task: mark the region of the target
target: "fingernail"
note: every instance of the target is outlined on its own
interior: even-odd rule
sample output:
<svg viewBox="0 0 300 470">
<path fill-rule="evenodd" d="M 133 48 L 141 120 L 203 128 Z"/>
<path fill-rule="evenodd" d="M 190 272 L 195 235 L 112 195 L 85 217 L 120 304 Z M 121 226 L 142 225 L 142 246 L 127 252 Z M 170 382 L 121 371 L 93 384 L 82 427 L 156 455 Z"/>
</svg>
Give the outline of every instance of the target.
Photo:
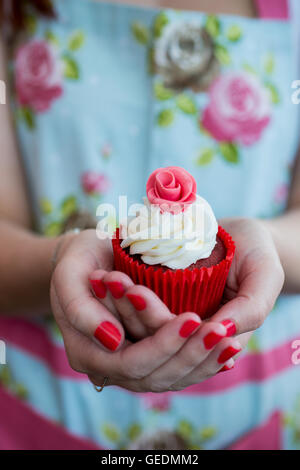
<svg viewBox="0 0 300 470">
<path fill-rule="evenodd" d="M 106 348 L 112 351 L 115 351 L 120 343 L 122 335 L 118 329 L 115 325 L 108 321 L 103 321 L 97 328 L 94 334 L 95 338 L 101 342 Z"/>
<path fill-rule="evenodd" d="M 229 319 L 226 319 L 222 321 L 221 324 L 226 327 L 227 332 L 226 336 L 229 337 L 235 335 L 236 331 L 236 326 L 233 321 Z"/>
<path fill-rule="evenodd" d="M 228 360 L 242 350 L 241 349 L 241 348 L 238 349 L 231 346 L 228 347 L 222 351 L 218 358 L 218 363 L 222 364 Z"/>
<path fill-rule="evenodd" d="M 196 328 L 199 327 L 200 323 L 193 320 L 187 320 L 181 327 L 179 333 L 180 336 L 184 338 L 186 338 L 191 335 Z"/>
<path fill-rule="evenodd" d="M 224 338 L 225 336 L 220 334 L 213 331 L 212 331 L 205 336 L 203 340 L 205 348 L 208 350 L 213 348 L 216 344 L 218 344 L 220 340 Z"/>
<path fill-rule="evenodd" d="M 232 367 L 230 367 L 226 365 L 224 365 L 218 372 L 218 373 L 228 371 L 234 368 L 234 364 Z"/>
<path fill-rule="evenodd" d="M 146 302 L 142 296 L 131 294 L 126 294 L 126 296 L 136 310 L 140 311 L 145 309 L 146 307 Z"/>
<path fill-rule="evenodd" d="M 113 297 L 116 299 L 120 299 L 124 295 L 125 291 L 123 284 L 120 282 L 107 282 L 106 284 Z"/>
<path fill-rule="evenodd" d="M 107 289 L 103 281 L 102 280 L 94 279 L 90 279 L 89 281 L 96 296 L 101 299 L 105 298 L 107 290 Z"/>
</svg>

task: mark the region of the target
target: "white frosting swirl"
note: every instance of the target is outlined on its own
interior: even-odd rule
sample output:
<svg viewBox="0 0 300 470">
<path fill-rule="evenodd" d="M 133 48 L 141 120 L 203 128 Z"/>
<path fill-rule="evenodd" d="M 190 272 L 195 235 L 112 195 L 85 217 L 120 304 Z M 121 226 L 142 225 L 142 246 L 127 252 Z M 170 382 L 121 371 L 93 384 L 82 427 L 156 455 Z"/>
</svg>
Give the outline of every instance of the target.
<svg viewBox="0 0 300 470">
<path fill-rule="evenodd" d="M 172 269 L 184 269 L 201 259 L 208 258 L 215 247 L 218 228 L 218 224 L 211 207 L 204 198 L 197 196 L 196 201 L 188 205 L 184 211 L 177 214 L 173 214 L 169 212 L 161 212 L 160 207 L 149 203 L 148 199 L 144 197 L 144 205 L 141 205 L 138 215 L 127 222 L 120 224 L 120 237 L 124 240 L 120 243 L 122 248 L 130 247 L 129 251 L 131 255 L 140 254 L 143 262 L 150 265 L 160 264 L 168 267 Z"/>
</svg>

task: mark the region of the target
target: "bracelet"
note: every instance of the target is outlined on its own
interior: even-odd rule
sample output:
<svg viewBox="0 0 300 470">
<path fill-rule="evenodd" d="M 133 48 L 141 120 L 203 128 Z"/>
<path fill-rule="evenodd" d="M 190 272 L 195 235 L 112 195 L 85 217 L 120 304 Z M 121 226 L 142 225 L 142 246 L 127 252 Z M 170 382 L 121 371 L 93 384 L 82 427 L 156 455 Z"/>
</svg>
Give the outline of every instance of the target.
<svg viewBox="0 0 300 470">
<path fill-rule="evenodd" d="M 64 233 L 60 239 L 57 243 L 54 249 L 51 259 L 52 272 L 53 272 L 56 266 L 57 262 L 57 260 L 60 249 L 62 246 L 65 240 L 65 236 L 69 234 L 79 234 L 81 231 L 82 230 L 78 228 L 74 228 Z"/>
</svg>

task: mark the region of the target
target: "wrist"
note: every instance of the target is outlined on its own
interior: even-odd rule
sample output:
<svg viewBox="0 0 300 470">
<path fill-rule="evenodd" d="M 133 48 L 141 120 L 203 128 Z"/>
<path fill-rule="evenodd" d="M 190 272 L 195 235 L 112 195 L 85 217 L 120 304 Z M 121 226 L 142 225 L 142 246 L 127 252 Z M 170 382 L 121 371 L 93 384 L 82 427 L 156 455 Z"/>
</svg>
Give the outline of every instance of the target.
<svg viewBox="0 0 300 470">
<path fill-rule="evenodd" d="M 80 231 L 80 229 L 74 229 L 70 231 L 63 234 L 59 237 L 56 238 L 56 243 L 52 252 L 51 261 L 51 266 L 52 270 L 52 274 L 54 270 L 63 253 L 70 244 L 72 241 Z"/>
</svg>

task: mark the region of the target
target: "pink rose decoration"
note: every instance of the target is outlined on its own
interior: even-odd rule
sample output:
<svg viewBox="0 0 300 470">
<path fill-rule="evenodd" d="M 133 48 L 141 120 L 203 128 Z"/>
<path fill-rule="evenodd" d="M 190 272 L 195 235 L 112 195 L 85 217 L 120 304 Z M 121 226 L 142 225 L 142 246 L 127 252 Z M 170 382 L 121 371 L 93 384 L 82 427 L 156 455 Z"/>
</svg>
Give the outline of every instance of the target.
<svg viewBox="0 0 300 470">
<path fill-rule="evenodd" d="M 44 112 L 49 108 L 53 100 L 61 96 L 62 92 L 62 69 L 61 64 L 57 57 L 53 48 L 49 43 L 44 40 L 32 40 L 19 48 L 17 52 L 15 66 L 15 83 L 18 100 L 21 105 L 30 107 L 37 112 Z"/>
<path fill-rule="evenodd" d="M 110 186 L 110 182 L 105 174 L 93 172 L 94 171 L 87 171 L 81 175 L 81 184 L 83 189 L 85 193 L 90 194 L 96 194 L 100 193 L 101 194 L 106 193 Z"/>
<path fill-rule="evenodd" d="M 162 211 L 166 211 L 174 213 L 177 213 L 184 210 L 186 204 L 190 204 L 196 200 L 196 192 L 197 188 L 195 179 L 187 171 L 182 168 L 173 166 L 173 167 L 159 168 L 152 173 L 149 178 L 146 187 L 146 191 L 149 202 L 155 205 L 159 205 Z"/>
<path fill-rule="evenodd" d="M 204 111 L 202 119 L 202 125 L 217 141 L 233 142 L 231 141 L 240 142 L 245 145 L 251 145 L 261 137 L 262 132 L 270 122 L 271 104 L 269 94 L 256 77 L 244 72 L 232 72 L 221 76 L 215 80 L 210 89 L 209 96 L 209 103 Z"/>
<path fill-rule="evenodd" d="M 164 412 L 169 410 L 171 402 L 170 396 L 168 392 L 166 393 L 162 393 L 158 394 L 150 393 L 145 394 L 144 403 L 145 407 L 156 411 Z"/>
</svg>

